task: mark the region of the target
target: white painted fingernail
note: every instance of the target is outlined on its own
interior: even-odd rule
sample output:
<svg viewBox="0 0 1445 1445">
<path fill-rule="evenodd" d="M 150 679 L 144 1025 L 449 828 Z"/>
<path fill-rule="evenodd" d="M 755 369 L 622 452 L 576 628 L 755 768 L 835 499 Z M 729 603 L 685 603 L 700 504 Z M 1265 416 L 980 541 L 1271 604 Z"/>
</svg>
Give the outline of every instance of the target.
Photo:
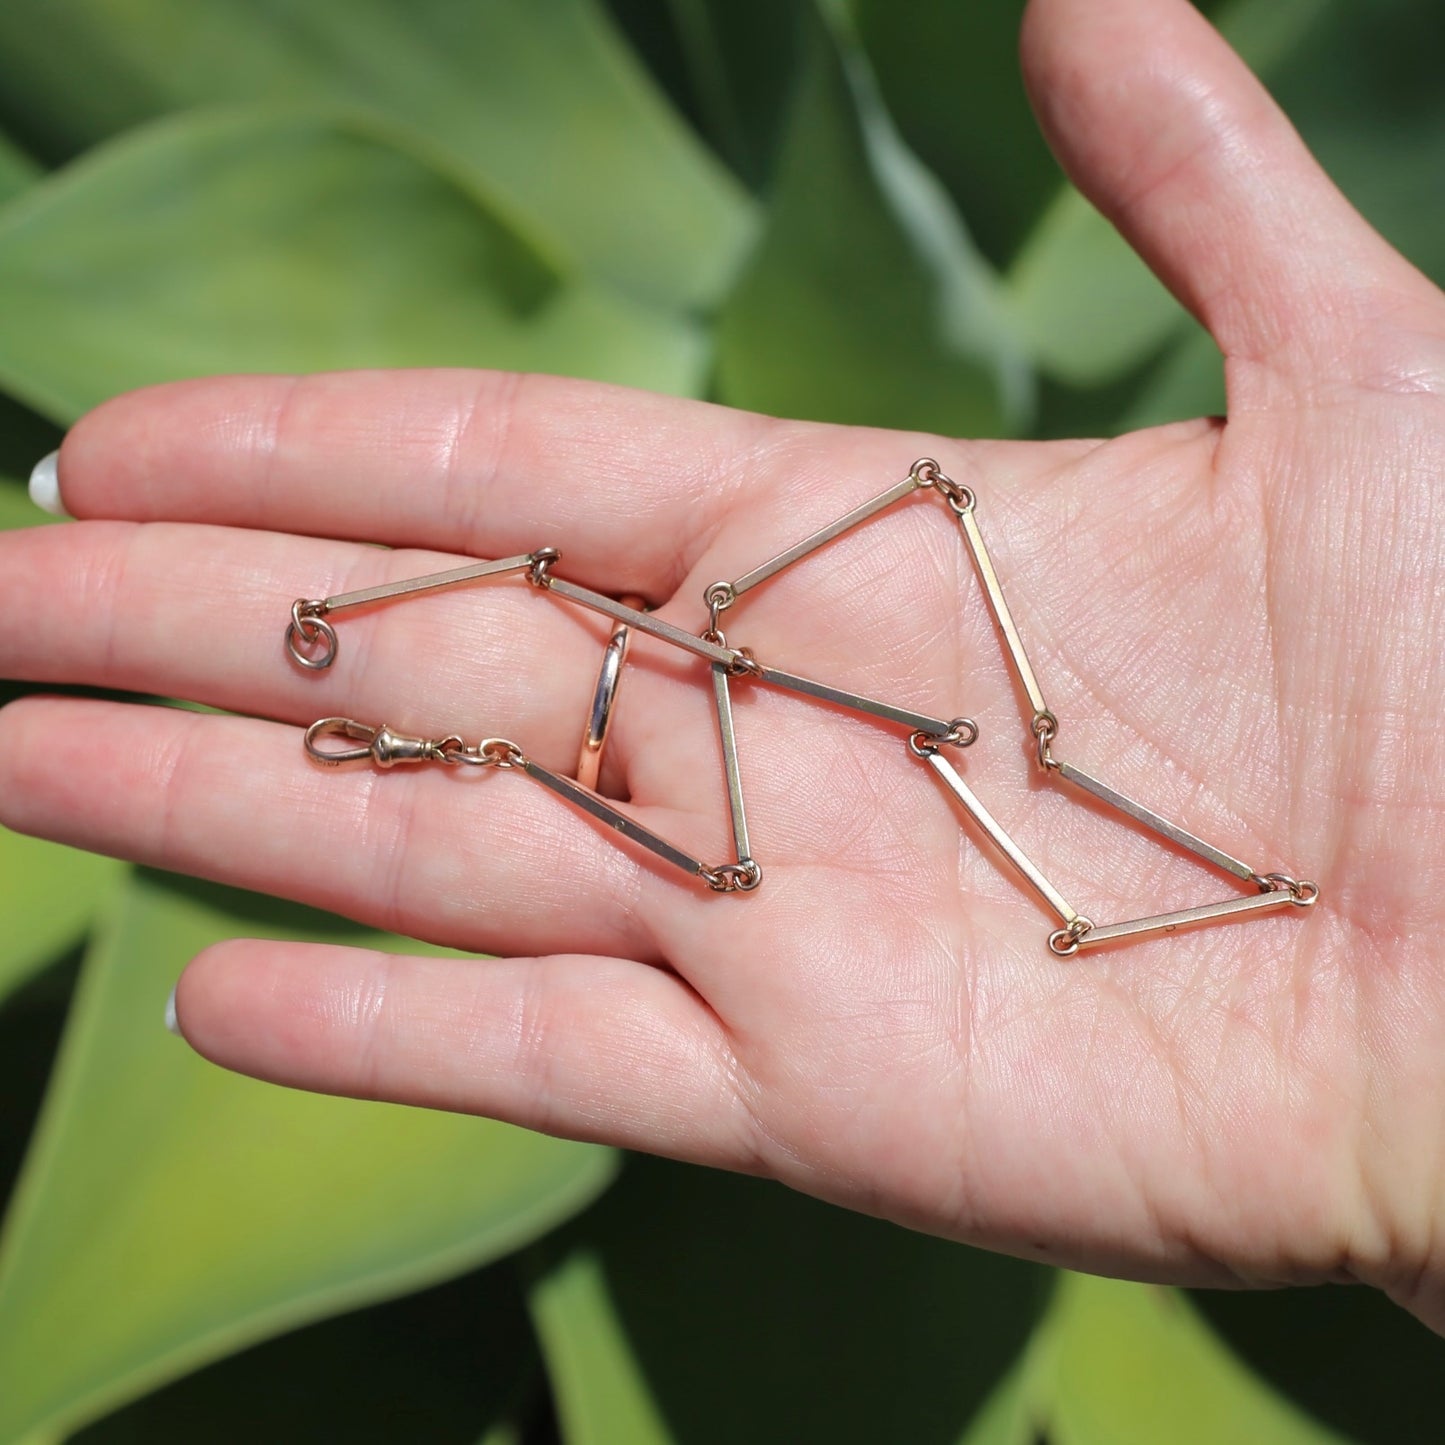
<svg viewBox="0 0 1445 1445">
<path fill-rule="evenodd" d="M 166 1002 L 164 1019 L 167 1030 L 178 1037 L 184 1037 L 178 1023 L 176 999 L 178 985 L 172 987 Z"/>
<path fill-rule="evenodd" d="M 39 507 L 47 512 L 60 517 L 69 517 L 61 501 L 58 477 L 58 451 L 53 451 L 34 466 L 29 481 L 29 493 L 32 501 Z"/>
</svg>

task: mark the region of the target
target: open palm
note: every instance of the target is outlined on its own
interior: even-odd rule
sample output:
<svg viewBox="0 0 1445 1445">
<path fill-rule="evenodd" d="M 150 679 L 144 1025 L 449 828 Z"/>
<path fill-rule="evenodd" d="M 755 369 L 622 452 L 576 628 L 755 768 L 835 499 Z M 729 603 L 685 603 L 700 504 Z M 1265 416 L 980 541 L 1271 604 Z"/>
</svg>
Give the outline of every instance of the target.
<svg viewBox="0 0 1445 1445">
<path fill-rule="evenodd" d="M 1103 442 L 987 443 L 789 423 L 577 382 L 458 372 L 216 380 L 155 389 L 108 404 L 70 433 L 59 463 L 65 506 L 85 523 L 0 538 L 0 672 L 190 697 L 244 718 L 30 697 L 0 714 L 0 817 L 10 826 L 331 908 L 383 927 L 506 957 L 473 965 L 268 942 L 224 944 L 187 971 L 178 995 L 186 1039 L 219 1063 L 296 1085 L 466 1110 L 747 1171 L 942 1234 L 1099 1271 L 1203 1282 L 1368 1278 L 1445 1325 L 1439 1132 L 1445 1029 L 1440 862 L 1445 825 L 1436 516 L 1445 447 L 1445 300 L 1351 213 L 1245 70 L 1186 4 L 1034 0 L 1025 29 L 1025 63 L 1044 123 L 1070 171 L 1214 334 L 1227 358 L 1231 414 Z M 743 572 L 897 480 L 925 453 L 970 487 L 1018 624 L 1062 727 L 1054 749 L 1253 864 L 1317 879 L 1321 906 L 1058 960 L 1043 943 L 1054 926 L 892 728 L 742 679 L 733 700 L 760 890 L 720 897 L 603 832 L 520 773 L 456 768 L 334 773 L 307 763 L 299 728 L 332 713 L 421 733 L 510 737 L 546 766 L 570 772 L 606 636 L 604 622 L 513 577 L 347 619 L 336 667 L 315 676 L 290 665 L 280 644 L 289 603 L 447 566 L 446 553 L 490 557 L 558 546 L 557 574 L 614 595 L 636 593 L 690 632 L 705 627 L 704 587 Z M 757 589 L 723 616 L 729 642 L 771 664 L 941 716 L 972 715 L 982 735 L 957 761 L 977 794 L 1080 909 L 1101 923 L 1228 897 L 1219 875 L 1038 773 L 1023 704 L 951 513 L 922 492 Z M 726 797 L 706 663 L 639 637 L 620 694 L 602 781 L 640 820 L 712 863 L 729 857 Z"/>
</svg>

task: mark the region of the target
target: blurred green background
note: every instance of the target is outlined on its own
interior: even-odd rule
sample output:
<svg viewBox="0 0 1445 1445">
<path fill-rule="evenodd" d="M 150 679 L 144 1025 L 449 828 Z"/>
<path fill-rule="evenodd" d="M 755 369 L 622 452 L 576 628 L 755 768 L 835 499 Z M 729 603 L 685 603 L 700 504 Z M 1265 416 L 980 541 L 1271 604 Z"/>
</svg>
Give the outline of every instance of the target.
<svg viewBox="0 0 1445 1445">
<path fill-rule="evenodd" d="M 1214 348 L 1060 176 L 1034 128 L 1016 72 L 1014 0 L 8 0 L 0 9 L 0 526 L 38 525 L 21 480 L 79 413 L 108 395 L 150 381 L 217 371 L 427 363 L 524 368 L 598 377 L 785 414 L 968 434 L 1093 435 L 1224 408 Z M 905 1233 L 764 1184 L 537 1137 L 498 1124 L 274 1090 L 209 1068 L 160 1028 L 161 1003 L 182 965 L 208 941 L 235 934 L 360 940 L 356 927 L 294 906 L 124 866 L 0 832 L 0 1187 L 9 1192 L 0 1251 L 0 1442 L 452 1441 L 478 1445 L 827 1440 L 957 1445 L 1438 1440 L 1445 1345 L 1366 1289 L 1195 1295 L 1062 1274 Z M 1356 203 L 1417 265 L 1445 280 L 1444 9 L 1437 0 L 1242 0 L 1209 8 Z"/>
</svg>

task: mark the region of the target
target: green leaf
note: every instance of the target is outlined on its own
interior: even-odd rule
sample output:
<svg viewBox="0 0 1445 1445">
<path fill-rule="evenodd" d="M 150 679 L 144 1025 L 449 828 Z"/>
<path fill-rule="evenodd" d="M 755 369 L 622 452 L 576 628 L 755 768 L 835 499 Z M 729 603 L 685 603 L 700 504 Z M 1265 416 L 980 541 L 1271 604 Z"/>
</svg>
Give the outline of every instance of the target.
<svg viewBox="0 0 1445 1445">
<path fill-rule="evenodd" d="M 1188 315 L 1114 229 L 1077 191 L 1065 186 L 1034 229 L 1006 277 L 1006 313 L 1036 364 L 1051 376 L 1076 386 L 1102 384 L 1132 368 L 1185 327 Z M 1217 17 L 1220 28 L 1255 70 L 1266 73 L 1283 59 L 1319 19 L 1331 0 L 1240 0 Z"/>
<path fill-rule="evenodd" d="M 124 866 L 113 860 L 12 832 L 0 826 L 0 1000 L 41 967 L 85 937 L 99 905 L 120 881 Z M 0 508 L 0 525 L 4 525 L 3 508 Z M 12 489 L 0 489 L 0 498 Z"/>
<path fill-rule="evenodd" d="M 318 117 L 225 112 L 170 119 L 99 150 L 0 211 L 0 376 L 11 390 L 54 419 L 69 419 L 114 392 L 148 382 L 220 371 L 304 370 L 375 365 L 478 365 L 565 372 L 684 393 L 700 385 L 702 341 L 689 324 L 625 300 L 597 285 L 561 277 L 513 231 L 445 177 L 363 125 Z"/>
<path fill-rule="evenodd" d="M 535 1282 L 530 1297 L 532 1317 L 547 1359 L 562 1436 L 567 1445 L 668 1445 L 675 1438 L 662 1419 L 617 1313 L 601 1262 L 593 1251 L 581 1246 L 557 1262 Z"/>
<path fill-rule="evenodd" d="M 306 910 L 136 870 L 87 960 L 53 1081 L 0 1245 L 0 1440 L 38 1429 L 68 1429 L 197 1366 L 303 1322 L 448 1277 L 525 1245 L 591 1200 L 610 1179 L 615 1165 L 609 1151 L 554 1140 L 490 1121 L 312 1095 L 260 1084 L 208 1065 L 162 1028 L 163 1000 L 184 963 L 214 940 L 235 935 L 303 937 L 374 944 L 377 939 Z M 487 963 L 457 958 L 459 975 Z M 383 946 L 417 950 L 419 945 L 383 939 Z"/>
<path fill-rule="evenodd" d="M 619 1182 L 597 1206 L 542 1246 L 555 1262 L 532 1289 L 533 1311 L 570 1445 L 634 1438 L 617 1430 L 622 1421 L 638 1420 L 643 1443 L 666 1438 L 699 1445 L 754 1439 L 848 1443 L 955 1441 L 1020 1352 L 1049 1293 L 1052 1271 L 917 1234 L 805 1198 L 775 1184 L 631 1156 Z"/>
<path fill-rule="evenodd" d="M 0 134 L 0 203 L 29 187 L 43 173 L 41 167 L 4 136 Z"/>
<path fill-rule="evenodd" d="M 310 1325 L 221 1360 L 147 1396 L 70 1436 L 71 1445 L 143 1445 L 203 1441 L 205 1445 L 389 1445 L 474 1440 L 487 1424 L 486 1445 L 522 1445 L 519 1437 L 507 1435 L 512 1416 L 540 1403 L 546 1383 L 514 1268 L 506 1261 L 433 1288 Z"/>
<path fill-rule="evenodd" d="M 26 486 L 15 480 L 0 476 L 0 531 L 18 529 L 55 522 L 60 519 L 38 507 L 31 501 Z M 0 901 L 4 898 L 3 885 L 0 885 Z M 4 916 L 3 902 L 0 902 L 0 917 Z"/>
<path fill-rule="evenodd" d="M 1023 0 L 944 4 L 934 0 L 852 0 L 860 35 L 889 109 L 905 139 L 955 199 L 980 247 L 998 265 L 1008 261 L 1059 188 L 1061 172 L 1040 132 L 1019 77 L 1018 40 Z M 946 74 L 928 75 L 920 57 L 940 57 Z"/>
<path fill-rule="evenodd" d="M 1020 420 L 1028 399 L 1028 379 L 999 314 L 992 273 L 974 248 L 943 190 L 902 143 L 883 108 L 861 55 L 845 36 L 815 28 L 778 171 L 768 226 L 756 253 L 719 319 L 718 384 L 725 402 L 781 415 L 972 434 L 1002 431 Z"/>
<path fill-rule="evenodd" d="M 593 0 L 554 0 L 468 5 L 447 0 L 141 0 L 8 0 L 0 9 L 0 90 L 28 134 L 44 140 L 57 160 L 163 112 L 220 102 L 316 103 L 363 107 L 405 124 L 441 150 L 463 178 L 517 219 L 547 252 L 669 305 L 705 303 L 723 291 L 753 233 L 753 210 L 740 189 L 667 105 Z"/>
<path fill-rule="evenodd" d="M 59 447 L 63 434 L 57 427 L 16 402 L 13 398 L 0 394 L 0 487 L 8 487 L 29 503 L 22 478 L 28 479 L 33 467 L 43 456 Z M 8 521 L 0 521 L 0 527 L 31 524 L 50 515 L 45 513 L 33 514 L 23 509 L 17 510 L 16 497 L 11 495 L 5 504 Z"/>
<path fill-rule="evenodd" d="M 1180 1292 L 1081 1275 L 1066 1275 L 1036 1342 L 1030 1390 L 1049 1403 L 1042 1417 L 1050 1445 L 1217 1445 L 1226 1440 L 1272 1445 L 1342 1445 L 1342 1438 L 1315 1423 L 1262 1383 L 1223 1347 Z"/>
<path fill-rule="evenodd" d="M 1342 1284 L 1260 1292 L 1216 1290 L 1194 1292 L 1192 1301 L 1230 1349 L 1299 1405 L 1337 1430 L 1367 1441 L 1387 1441 L 1391 1445 L 1440 1445 L 1440 1381 L 1445 1378 L 1445 1341 L 1378 1289 Z"/>
<path fill-rule="evenodd" d="M 1007 276 L 1007 312 L 1037 365 L 1051 376 L 1075 386 L 1095 386 L 1111 380 L 1164 344 L 1187 321 L 1187 314 L 1116 230 L 1072 187 L 1061 193 L 1033 230 Z"/>
<path fill-rule="evenodd" d="M 731 0 L 726 4 L 703 0 L 625 0 L 624 11 L 652 10 L 645 18 L 638 16 L 629 33 L 635 45 L 648 44 L 642 33 L 649 19 L 655 28 L 662 12 L 675 35 L 677 58 L 672 71 L 658 74 L 662 83 L 684 87 L 690 114 L 696 115 L 702 133 L 739 176 L 759 186 L 771 171 L 797 60 L 801 18 L 810 0 Z"/>
<path fill-rule="evenodd" d="M 1041 1438 L 1035 1422 L 1026 1369 L 1021 1366 L 1010 1370 L 989 1397 L 957 1445 L 1037 1445 Z"/>
<path fill-rule="evenodd" d="M 1226 399 L 1223 359 L 1213 339 L 1201 326 L 1190 321 L 1164 355 L 1149 369 L 1145 383 L 1131 401 L 1116 429 L 1124 431 L 1202 416 L 1225 415 Z"/>
<path fill-rule="evenodd" d="M 514 1421 L 502 1420 L 487 1430 L 476 1445 L 526 1445 L 522 1427 Z"/>
<path fill-rule="evenodd" d="M 1272 77 L 1274 92 L 1333 179 L 1387 239 L 1438 282 L 1445 285 L 1445 228 L 1440 227 L 1438 200 L 1445 171 L 1445 93 L 1440 84 L 1439 56 L 1445 52 L 1445 9 L 1433 0 L 1377 0 L 1369 6 L 1334 4 Z"/>
</svg>

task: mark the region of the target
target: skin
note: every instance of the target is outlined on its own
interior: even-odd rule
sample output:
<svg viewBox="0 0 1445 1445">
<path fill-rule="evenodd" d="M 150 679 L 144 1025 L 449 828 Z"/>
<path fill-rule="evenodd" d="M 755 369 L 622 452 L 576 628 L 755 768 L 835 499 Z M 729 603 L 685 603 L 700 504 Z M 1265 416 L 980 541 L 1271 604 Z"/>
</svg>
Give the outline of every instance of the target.
<svg viewBox="0 0 1445 1445">
<path fill-rule="evenodd" d="M 223 1066 L 304 1088 L 463 1110 L 784 1180 L 796 1188 L 942 1235 L 1100 1273 L 1208 1284 L 1366 1280 L 1445 1329 L 1441 1127 L 1445 1045 L 1445 741 L 1438 553 L 1445 446 L 1445 298 L 1353 213 L 1246 70 L 1184 0 L 1034 0 L 1023 28 L 1024 71 L 1041 120 L 1068 172 L 1213 334 L 1226 358 L 1230 414 L 1103 441 L 1007 444 L 806 425 L 561 379 L 450 371 L 204 380 L 123 396 L 78 423 L 61 450 L 60 485 L 74 524 L 0 537 L 0 673 L 189 697 L 250 716 L 226 717 L 32 696 L 0 712 L 0 818 L 6 826 L 342 911 L 368 923 L 503 957 L 470 965 L 319 946 L 231 941 L 195 959 L 178 985 L 178 1016 L 189 1044 Z M 343 619 L 337 666 L 317 676 L 287 665 L 280 644 L 287 602 L 482 557 L 560 546 L 559 574 L 614 594 L 635 592 L 690 631 L 705 625 L 704 585 L 740 573 L 894 481 L 926 453 L 978 493 L 980 521 L 1061 731 L 1056 750 L 1250 861 L 1318 880 L 1320 905 L 1059 961 L 1043 945 L 1054 921 L 1003 870 L 895 730 L 744 682 L 736 703 L 753 838 L 767 881 L 750 897 L 718 897 L 637 851 L 609 846 L 591 824 L 518 772 L 319 770 L 303 758 L 299 728 L 329 713 L 420 732 L 512 737 L 546 765 L 571 771 L 607 625 L 514 579 Z M 955 758 L 988 806 L 1083 910 L 1102 922 L 1230 897 L 1229 881 L 1037 774 L 1019 695 L 947 508 L 923 494 L 761 588 L 723 618 L 731 639 L 780 666 L 981 725 L 981 742 Z M 638 639 L 621 690 L 602 783 L 643 821 L 714 862 L 728 856 L 724 791 L 705 666 Z"/>
</svg>

